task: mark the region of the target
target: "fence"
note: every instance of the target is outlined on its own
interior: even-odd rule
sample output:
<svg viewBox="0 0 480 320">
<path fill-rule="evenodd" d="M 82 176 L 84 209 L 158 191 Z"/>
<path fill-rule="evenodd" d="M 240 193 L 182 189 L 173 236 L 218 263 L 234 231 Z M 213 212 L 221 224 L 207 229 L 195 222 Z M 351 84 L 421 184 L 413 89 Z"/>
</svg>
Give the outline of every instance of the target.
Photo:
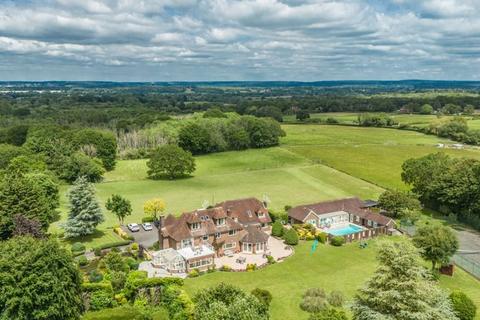
<svg viewBox="0 0 480 320">
<path fill-rule="evenodd" d="M 468 255 L 458 253 L 453 256 L 451 260 L 458 266 L 472 275 L 478 279 L 480 279 L 480 264 L 473 260 L 468 258 Z M 414 236 L 416 231 L 416 226 L 411 226 L 401 225 L 399 228 L 402 232 L 410 236 Z"/>
<path fill-rule="evenodd" d="M 459 254 L 455 254 L 452 259 L 452 260 L 455 264 L 463 269 L 475 277 L 479 279 L 480 279 L 480 264 L 473 261 L 467 258 L 467 256 Z"/>
</svg>

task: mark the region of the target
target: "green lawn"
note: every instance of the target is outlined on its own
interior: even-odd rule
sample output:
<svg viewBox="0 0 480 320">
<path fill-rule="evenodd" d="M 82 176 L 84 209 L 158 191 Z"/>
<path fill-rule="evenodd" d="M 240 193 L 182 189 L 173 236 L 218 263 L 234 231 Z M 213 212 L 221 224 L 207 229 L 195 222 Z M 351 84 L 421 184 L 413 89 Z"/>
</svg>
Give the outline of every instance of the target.
<svg viewBox="0 0 480 320">
<path fill-rule="evenodd" d="M 360 249 L 357 243 L 349 244 L 342 247 L 335 247 L 327 245 L 320 245 L 312 255 L 310 249 L 312 242 L 303 242 L 295 248 L 295 254 L 285 261 L 254 272 L 232 273 L 219 272 L 204 275 L 198 278 L 185 280 L 185 288 L 192 295 L 198 291 L 221 282 L 225 282 L 239 286 L 249 291 L 257 287 L 269 290 L 273 296 L 271 307 L 271 315 L 273 320 L 280 319 L 305 319 L 309 316 L 299 308 L 301 296 L 305 290 L 311 287 L 321 287 L 328 291 L 339 290 L 343 292 L 350 302 L 358 290 L 373 273 L 377 265 L 375 257 L 377 247 L 383 240 L 378 238 L 369 241 L 367 249 Z M 458 268 L 453 278 L 441 277 L 441 285 L 446 288 L 454 289 L 459 288 L 463 290 L 480 306 L 480 286 L 476 285 L 473 278 Z M 480 319 L 480 315 L 476 318 Z"/>
</svg>

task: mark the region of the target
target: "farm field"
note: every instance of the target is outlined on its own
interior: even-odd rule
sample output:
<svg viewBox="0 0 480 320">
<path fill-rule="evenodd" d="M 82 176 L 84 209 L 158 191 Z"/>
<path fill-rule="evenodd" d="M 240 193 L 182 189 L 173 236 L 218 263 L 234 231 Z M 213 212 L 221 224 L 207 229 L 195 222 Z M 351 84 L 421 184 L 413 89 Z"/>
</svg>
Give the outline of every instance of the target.
<svg viewBox="0 0 480 320">
<path fill-rule="evenodd" d="M 185 280 L 185 287 L 188 293 L 193 294 L 198 291 L 221 282 L 233 284 L 249 291 L 257 287 L 269 290 L 273 296 L 270 311 L 272 320 L 289 319 L 308 319 L 308 314 L 299 308 L 301 297 L 305 290 L 312 287 L 318 287 L 323 288 L 327 291 L 340 290 L 346 295 L 348 300 L 352 300 L 355 293 L 373 273 L 377 264 L 375 257 L 376 249 L 383 239 L 378 238 L 369 241 L 367 249 L 362 249 L 355 243 L 349 244 L 342 247 L 335 247 L 321 244 L 313 254 L 309 251 L 312 242 L 301 242 L 295 249 L 295 254 L 283 262 L 272 265 L 264 269 L 251 272 L 236 273 L 218 272 L 201 276 L 197 278 Z M 474 284 L 474 279 L 463 271 L 458 268 L 453 278 L 442 276 L 440 280 L 442 287 L 450 289 L 461 289 L 474 299 L 477 305 L 480 305 L 480 286 Z"/>
<path fill-rule="evenodd" d="M 428 126 L 430 123 L 439 119 L 437 115 L 406 114 L 391 113 L 386 113 L 400 124 L 407 124 L 418 127 L 422 128 Z M 314 113 L 310 114 L 310 119 L 321 119 L 325 121 L 329 118 L 333 118 L 337 120 L 342 124 L 355 124 L 359 113 L 351 112 L 339 112 L 337 113 Z M 470 129 L 476 130 L 480 129 L 480 120 L 466 115 L 467 123 Z M 290 123 L 297 122 L 295 115 L 288 115 L 283 117 L 286 123 Z M 440 118 L 451 118 L 454 116 L 445 116 L 445 115 Z M 376 114 L 376 112 L 373 112 L 369 114 Z"/>
<path fill-rule="evenodd" d="M 283 129 L 287 132 L 287 136 L 283 139 L 281 147 L 289 150 L 294 153 L 305 157 L 318 164 L 324 164 L 351 175 L 365 180 L 385 188 L 398 188 L 403 189 L 407 188 L 401 180 L 401 166 L 405 160 L 414 157 L 418 157 L 435 152 L 444 152 L 455 157 L 468 157 L 480 159 L 480 150 L 471 148 L 459 150 L 451 149 L 439 149 L 434 146 L 439 142 L 450 144 L 455 142 L 433 136 L 411 131 L 390 129 L 321 125 L 284 125 Z"/>
</svg>

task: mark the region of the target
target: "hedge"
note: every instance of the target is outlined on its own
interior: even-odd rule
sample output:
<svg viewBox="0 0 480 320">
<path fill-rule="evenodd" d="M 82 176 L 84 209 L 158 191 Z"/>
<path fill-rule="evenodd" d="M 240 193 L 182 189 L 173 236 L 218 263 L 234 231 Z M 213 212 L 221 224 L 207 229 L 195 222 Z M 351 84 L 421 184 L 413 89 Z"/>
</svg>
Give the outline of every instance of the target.
<svg viewBox="0 0 480 320">
<path fill-rule="evenodd" d="M 129 240 L 121 240 L 123 241 L 119 241 L 107 243 L 93 248 L 94 252 L 96 250 L 102 250 L 121 246 L 128 245 L 132 242 Z"/>
<path fill-rule="evenodd" d="M 112 286 L 110 282 L 91 283 L 85 282 L 87 283 L 83 283 L 81 287 L 83 292 L 89 292 L 89 293 L 98 291 L 102 291 L 113 294 L 113 290 Z"/>
</svg>

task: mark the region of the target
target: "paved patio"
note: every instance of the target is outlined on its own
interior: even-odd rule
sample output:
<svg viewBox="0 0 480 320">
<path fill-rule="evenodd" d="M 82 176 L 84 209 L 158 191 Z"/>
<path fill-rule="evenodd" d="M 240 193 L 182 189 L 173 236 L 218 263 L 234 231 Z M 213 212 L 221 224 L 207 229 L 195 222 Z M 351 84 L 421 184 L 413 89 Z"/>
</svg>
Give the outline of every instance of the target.
<svg viewBox="0 0 480 320">
<path fill-rule="evenodd" d="M 245 271 L 248 264 L 256 264 L 258 267 L 267 264 L 268 260 L 261 254 L 252 254 L 244 253 L 240 252 L 235 254 L 231 257 L 226 256 L 215 258 L 215 265 L 217 269 L 225 265 L 230 267 L 236 271 Z M 270 236 L 268 240 L 268 247 L 267 252 L 277 261 L 281 260 L 291 255 L 294 251 L 290 247 L 284 244 L 283 241 Z M 245 257 L 245 262 L 241 263 L 237 262 L 238 257 Z"/>
<path fill-rule="evenodd" d="M 173 277 L 186 278 L 188 274 L 182 273 L 170 273 L 163 269 L 154 267 L 153 266 L 151 261 L 145 261 L 140 263 L 138 270 L 143 271 L 147 271 L 148 275 L 149 278 L 158 277 L 158 278 L 169 277 Z"/>
</svg>

